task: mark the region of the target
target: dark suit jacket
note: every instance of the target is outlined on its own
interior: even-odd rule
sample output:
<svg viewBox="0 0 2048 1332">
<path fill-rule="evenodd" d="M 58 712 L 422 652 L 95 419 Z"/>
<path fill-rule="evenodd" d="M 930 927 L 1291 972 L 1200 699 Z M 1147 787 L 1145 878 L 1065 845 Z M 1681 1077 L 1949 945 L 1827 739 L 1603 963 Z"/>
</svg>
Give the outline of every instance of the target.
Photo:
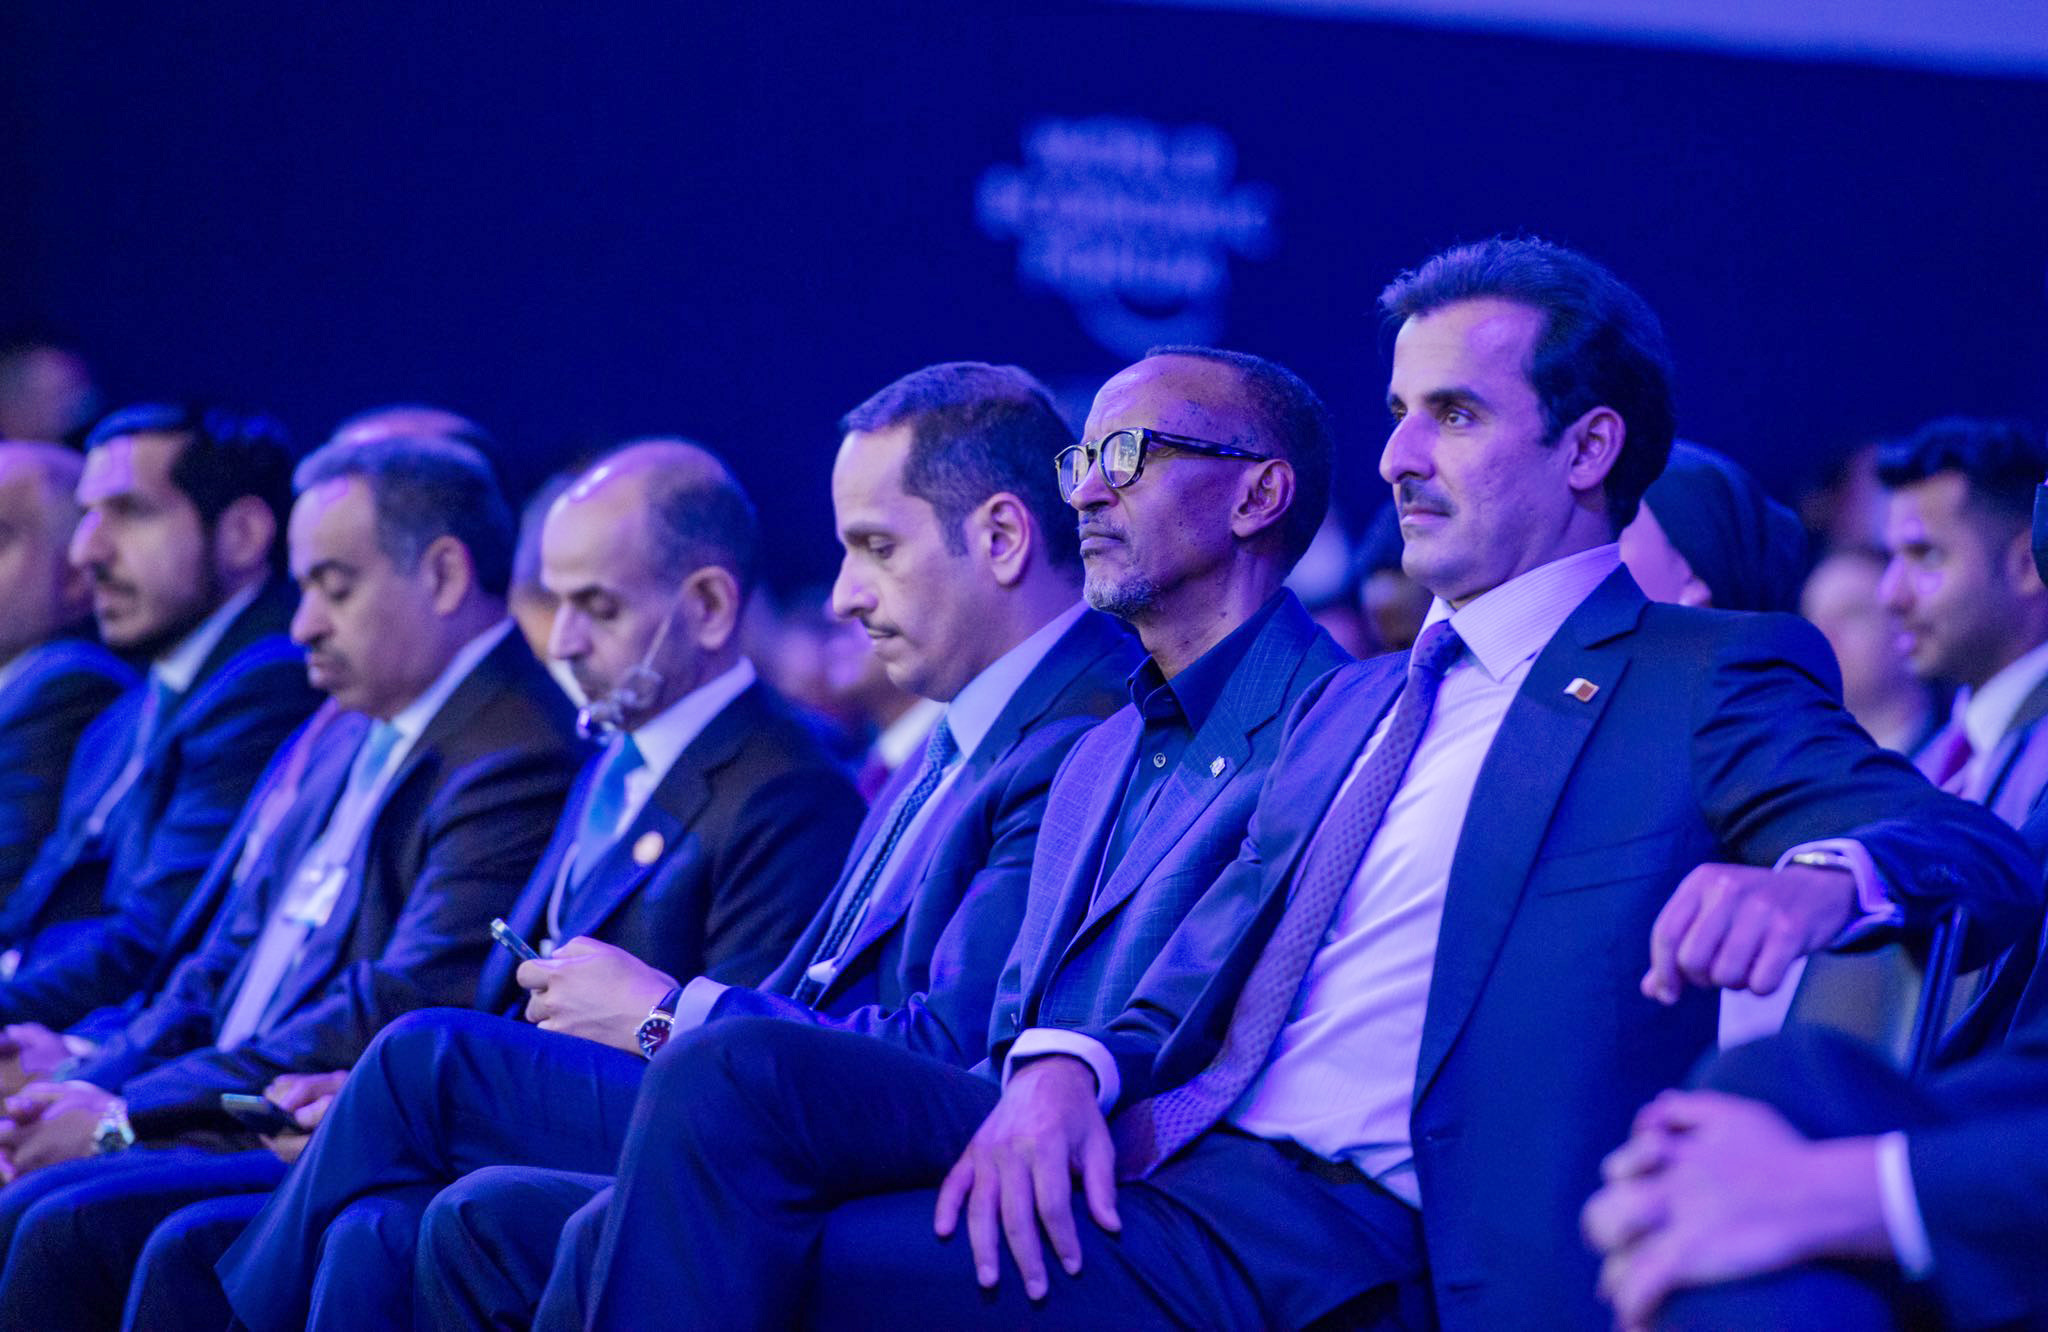
<svg viewBox="0 0 2048 1332">
<path fill-rule="evenodd" d="M 924 824 L 918 842 L 903 851 L 916 873 L 900 874 L 869 905 L 843 967 L 814 1009 L 788 998 L 826 933 L 839 900 L 917 765 L 905 764 L 878 798 L 843 865 L 838 884 L 779 967 L 759 990 L 732 990 L 721 996 L 710 1016 L 770 1015 L 842 1026 L 893 1040 L 950 1062 L 971 1063 L 983 1056 L 992 997 L 1024 912 L 1028 883 L 1041 856 L 1040 827 L 1052 778 L 1078 738 L 1127 699 L 1126 680 L 1142 659 L 1142 649 L 1118 620 L 1089 610 L 1058 640 L 1017 690 Z"/>
<path fill-rule="evenodd" d="M 782 954 L 818 901 L 818 865 L 837 863 L 860 818 L 862 805 L 851 781 L 766 684 L 755 683 L 719 712 L 685 748 L 641 810 L 570 898 L 561 922 L 564 938 L 585 935 L 608 942 L 677 977 L 707 975 L 736 985 L 757 981 Z M 593 760 L 507 922 L 523 937 L 536 941 L 545 933 L 547 902 L 573 844 L 598 764 Z M 526 994 L 514 982 L 517 960 L 496 948 L 485 964 L 476 995 L 479 1008 L 522 1012 Z M 643 866 L 634 851 L 650 833 L 660 838 L 661 858 Z"/>
<path fill-rule="evenodd" d="M 2027 695 L 1983 767 L 1989 778 L 1980 801 L 2012 826 L 2020 827 L 2040 804 L 2044 791 L 2048 791 L 2048 724 L 2048 679 L 2044 679 Z M 1919 752 L 1915 762 L 1925 772 L 1946 753 L 1962 725 L 1953 719 L 1935 733 Z"/>
<path fill-rule="evenodd" d="M 1026 922 L 1006 965 L 989 1038 L 989 1055 L 997 1069 L 1016 1034 L 1032 1026 L 1085 1028 L 1114 1019 L 1187 913 L 1239 852 L 1269 767 L 1279 753 L 1287 713 L 1313 683 L 1351 658 L 1312 620 L 1290 591 L 1235 671 L 1218 704 L 1192 739 L 1142 827 L 1118 864 L 1102 865 L 1129 773 L 1137 761 L 1142 722 L 1134 705 L 1127 707 L 1077 745 L 1055 783 L 1045 820 Z"/>
<path fill-rule="evenodd" d="M 380 801 L 341 898 L 270 1005 L 270 1026 L 229 1053 L 211 1044 L 240 984 L 251 947 L 300 859 L 326 825 L 367 720 L 350 716 L 323 738 L 291 813 L 280 823 L 260 865 L 238 889 L 200 951 L 177 966 L 163 992 L 80 1070 L 80 1075 L 125 1095 L 137 1133 L 155 1137 L 189 1127 L 225 1127 L 216 1102 L 221 1091 L 256 1092 L 279 1072 L 347 1069 L 384 1024 L 413 1008 L 466 1002 L 489 943 L 487 921 L 509 908 L 543 850 L 581 757 L 567 701 L 515 631 L 488 652 L 428 723 Z"/>
<path fill-rule="evenodd" d="M 76 744 L 89 723 L 136 682 L 135 673 L 100 645 L 80 639 L 60 638 L 30 648 L 19 660 L 19 671 L 0 691 L 0 904 L 14 892 L 44 842 L 56 829 L 66 776 Z"/>
<path fill-rule="evenodd" d="M 1625 1137 L 1636 1109 L 1682 1076 L 1716 1036 L 1717 995 L 1695 990 L 1668 1010 L 1638 994 L 1652 921 L 1681 878 L 1705 860 L 1768 865 L 1793 845 L 1838 835 L 1860 838 L 1913 925 L 1959 899 L 1995 934 L 2019 928 L 2040 889 L 2013 834 L 1984 810 L 1938 793 L 1901 758 L 1876 749 L 1841 707 L 1832 657 L 1815 630 L 1790 616 L 1706 612 L 1649 604 L 1621 570 L 1580 605 L 1535 661 L 1480 769 L 1450 875 L 1416 1074 L 1411 1124 L 1435 1296 L 1444 1327 L 1606 1326 L 1612 1317 L 1595 1299 L 1596 1262 L 1578 1238 L 1576 1213 L 1597 1185 L 1600 1156 Z M 1095 1032 L 1117 1058 L 1124 1104 L 1187 1080 L 1213 1058 L 1244 980 L 1277 919 L 1303 853 L 1373 728 L 1400 689 L 1407 662 L 1397 656 L 1342 669 L 1304 697 L 1264 789 L 1244 852 L 1201 901 L 1122 1015 Z M 1332 1254 L 1332 1306 L 1356 1293 Z M 1565 692 L 1578 676 L 1599 687 L 1589 702 Z"/>
<path fill-rule="evenodd" d="M 22 970 L 0 990 L 0 1022 L 34 1021 L 58 1028 L 131 994 L 147 976 L 183 903 L 200 881 L 258 776 L 278 746 L 320 701 L 306 681 L 302 655 L 283 635 L 293 607 L 290 586 L 274 581 L 230 626 L 173 712 L 161 720 L 134 787 L 117 804 L 100 838 L 87 838 L 83 828 L 94 806 L 125 765 L 144 701 L 138 688 L 107 709 L 81 738 L 73 758 L 58 827 L 8 903 L 0 935 L 24 947 Z M 53 923 L 63 928 L 38 938 Z"/>
</svg>

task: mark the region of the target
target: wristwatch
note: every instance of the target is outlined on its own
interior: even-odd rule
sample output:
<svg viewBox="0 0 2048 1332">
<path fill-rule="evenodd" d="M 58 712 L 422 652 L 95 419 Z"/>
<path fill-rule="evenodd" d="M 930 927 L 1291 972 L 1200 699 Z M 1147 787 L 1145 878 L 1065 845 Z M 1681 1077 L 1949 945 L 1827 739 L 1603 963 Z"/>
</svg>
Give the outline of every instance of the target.
<svg viewBox="0 0 2048 1332">
<path fill-rule="evenodd" d="M 636 1031 L 636 1040 L 643 1056 L 649 1059 L 666 1043 L 672 1031 L 674 1014 L 683 992 L 680 986 L 666 993 L 651 1009 Z"/>
<path fill-rule="evenodd" d="M 94 1129 L 93 1147 L 96 1154 L 105 1155 L 127 1150 L 135 1143 L 135 1136 L 128 1117 L 125 1101 L 116 1099 L 103 1111 Z"/>
</svg>

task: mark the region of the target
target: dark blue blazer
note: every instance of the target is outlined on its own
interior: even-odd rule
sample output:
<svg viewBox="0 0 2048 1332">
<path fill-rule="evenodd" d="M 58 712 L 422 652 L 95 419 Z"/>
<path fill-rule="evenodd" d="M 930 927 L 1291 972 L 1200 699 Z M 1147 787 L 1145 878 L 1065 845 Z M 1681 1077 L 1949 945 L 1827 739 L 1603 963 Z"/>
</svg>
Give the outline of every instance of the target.
<svg viewBox="0 0 2048 1332">
<path fill-rule="evenodd" d="M 90 811 L 126 764 L 144 700 L 138 688 L 108 708 L 81 738 L 72 761 L 59 823 L 8 904 L 0 935 L 24 949 L 24 962 L 14 979 L 0 988 L 0 1022 L 31 1021 L 62 1028 L 102 1005 L 122 1001 L 146 979 L 184 902 L 199 882 L 272 753 L 320 701 L 307 683 L 302 656 L 284 635 L 293 606 L 290 586 L 274 581 L 233 621 L 186 694 L 158 727 L 135 785 L 118 803 L 99 838 L 83 833 Z"/>
<path fill-rule="evenodd" d="M 712 1018 L 764 1014 L 837 1025 L 892 1039 L 951 1062 L 972 1063 L 983 1055 L 992 997 L 1025 910 L 1027 886 L 1040 852 L 1040 827 L 1051 781 L 1077 739 L 1128 699 L 1127 678 L 1143 659 L 1142 649 L 1120 621 L 1090 610 L 1062 635 L 1009 701 L 921 829 L 920 841 L 904 852 L 918 872 L 899 876 L 871 903 L 851 946 L 847 963 L 813 1009 L 788 998 L 823 938 L 838 902 L 916 765 L 907 763 L 878 798 L 841 870 L 838 885 L 772 976 L 759 990 L 729 990 L 712 1010 Z"/>
<path fill-rule="evenodd" d="M 0 904 L 13 893 L 46 839 L 56 830 L 66 776 L 76 744 L 87 726 L 136 681 L 135 673 L 100 645 L 82 639 L 58 638 L 31 648 L 18 659 L 19 670 L 0 692 Z"/>
<path fill-rule="evenodd" d="M 684 978 L 705 974 L 737 985 L 758 980 L 784 952 L 818 901 L 820 863 L 837 863 L 861 818 L 862 801 L 843 771 L 765 683 L 755 683 L 719 712 L 685 748 L 641 810 L 570 898 L 561 923 L 564 939 L 584 935 L 615 945 L 671 975 Z M 599 760 L 587 766 L 547 849 L 507 921 L 521 936 L 537 943 L 546 930 L 546 904 L 573 845 Z M 474 995 L 480 1008 L 521 1014 L 526 996 L 513 980 L 518 961 L 502 949 L 492 949 Z M 660 858 L 643 865 L 634 852 L 650 834 L 660 840 Z"/>
<path fill-rule="evenodd" d="M 996 1068 L 1019 1031 L 1036 1026 L 1081 1028 L 1108 1022 L 1120 1012 L 1145 973 L 1155 965 L 1183 917 L 1239 852 L 1268 769 L 1279 752 L 1285 719 L 1304 690 L 1351 658 L 1314 622 L 1290 591 L 1249 648 L 1215 707 L 1191 741 L 1121 861 L 1101 864 L 1131 770 L 1138 760 L 1143 719 L 1129 705 L 1077 744 L 1055 782 L 1040 836 L 1026 922 L 1007 961 L 991 1026 L 988 1053 Z"/>
<path fill-rule="evenodd" d="M 1595 1300 L 1596 1261 L 1578 1238 L 1577 1212 L 1598 1184 L 1601 1155 L 1626 1138 L 1635 1110 L 1683 1075 L 1716 1037 L 1717 995 L 1696 990 L 1668 1009 L 1639 995 L 1651 923 L 1681 878 L 1703 861 L 1767 865 L 1796 844 L 1836 836 L 1860 838 L 1914 925 L 1949 901 L 1964 901 L 1994 934 L 2020 928 L 2041 890 L 2013 833 L 1988 812 L 1937 792 L 1904 759 L 1876 748 L 1841 707 L 1834 660 L 1817 632 L 1795 617 L 1698 611 L 1648 603 L 1622 570 L 1581 604 L 1535 661 L 1480 769 L 1452 866 L 1422 1037 L 1411 1123 L 1438 1314 L 1447 1328 L 1608 1325 L 1612 1315 Z M 1094 1034 L 1117 1058 L 1124 1104 L 1187 1080 L 1215 1056 L 1237 994 L 1279 914 L 1306 846 L 1406 674 L 1403 655 L 1336 671 L 1303 698 L 1264 790 L 1243 852 L 1194 910 L 1124 1012 Z M 1339 1255 L 1331 1255 L 1331 1306 L 1353 1296 Z M 1565 690 L 1579 677 L 1598 687 L 1585 702 Z"/>
<path fill-rule="evenodd" d="M 197 953 L 177 965 L 163 991 L 79 1071 L 81 1076 L 123 1093 L 138 1134 L 156 1136 L 195 1127 L 228 1127 L 217 1106 L 220 1092 L 256 1092 L 280 1072 L 347 1069 L 380 1028 L 410 1009 L 466 1002 L 490 942 L 486 925 L 510 907 L 546 844 L 583 754 L 566 698 L 514 630 L 486 655 L 428 723 L 380 801 L 345 888 L 329 919 L 309 936 L 303 956 L 271 1003 L 267 1028 L 229 1053 L 212 1045 L 240 984 L 250 951 L 302 855 L 318 837 L 340 795 L 367 720 L 347 713 L 323 736 L 293 806 Z M 222 849 L 223 863 L 240 854 L 239 845 Z"/>
</svg>

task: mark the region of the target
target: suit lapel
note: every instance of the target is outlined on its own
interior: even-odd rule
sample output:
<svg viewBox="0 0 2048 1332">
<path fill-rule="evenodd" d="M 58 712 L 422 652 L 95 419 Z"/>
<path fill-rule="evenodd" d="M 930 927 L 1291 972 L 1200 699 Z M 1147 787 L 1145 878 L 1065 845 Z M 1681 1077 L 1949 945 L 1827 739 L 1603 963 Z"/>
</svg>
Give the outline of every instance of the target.
<svg viewBox="0 0 2048 1332">
<path fill-rule="evenodd" d="M 1419 1104 L 1472 1010 L 1518 906 L 1532 866 L 1585 743 L 1615 693 L 1630 660 L 1624 651 L 1596 651 L 1601 644 L 1632 631 L 1647 603 L 1622 572 L 1598 587 L 1539 655 L 1503 719 L 1476 779 L 1450 872 L 1418 1058 L 1414 1098 Z M 1566 688 L 1580 678 L 1598 687 L 1584 702 Z"/>
<path fill-rule="evenodd" d="M 1054 909 L 1023 993 L 1038 995 L 1090 911 L 1099 866 L 1126 784 L 1121 780 L 1076 780 L 1055 783 L 1048 798 L 1034 858 L 1031 896 L 1046 890 L 1057 894 Z M 1135 706 L 1121 709 L 1079 742 L 1079 752 L 1103 774 L 1129 774 L 1143 725 Z M 1040 889 L 1038 867 L 1056 865 L 1065 869 L 1060 883 Z"/>
</svg>

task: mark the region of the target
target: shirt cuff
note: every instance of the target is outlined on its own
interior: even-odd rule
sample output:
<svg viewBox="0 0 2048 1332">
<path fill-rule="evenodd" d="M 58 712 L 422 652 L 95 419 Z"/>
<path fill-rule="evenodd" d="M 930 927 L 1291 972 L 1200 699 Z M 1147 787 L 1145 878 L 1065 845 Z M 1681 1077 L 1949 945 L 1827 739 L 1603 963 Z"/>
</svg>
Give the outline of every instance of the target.
<svg viewBox="0 0 2048 1332">
<path fill-rule="evenodd" d="M 1054 1028 L 1031 1028 L 1020 1034 L 1012 1044 L 1005 1058 L 1002 1074 L 1002 1083 L 1005 1089 L 1021 1064 L 1049 1055 L 1067 1055 L 1084 1061 L 1094 1074 L 1098 1087 L 1098 1105 L 1106 1117 L 1116 1106 L 1121 1091 L 1120 1077 L 1114 1060 L 1105 1046 L 1088 1036 L 1071 1030 Z"/>
<path fill-rule="evenodd" d="M 1884 1224 L 1895 1256 L 1903 1273 L 1909 1280 L 1918 1281 L 1927 1278 L 1934 1269 L 1934 1255 L 1919 1207 L 1911 1176 L 1908 1146 L 1905 1133 L 1896 1131 L 1881 1135 L 1876 1141 L 1876 1159 Z"/>
<path fill-rule="evenodd" d="M 1872 858 L 1860 842 L 1854 839 L 1836 838 L 1804 843 L 1789 849 L 1772 868 L 1780 871 L 1801 855 L 1825 857 L 1829 867 L 1844 870 L 1850 874 L 1855 886 L 1859 916 L 1847 925 L 1830 946 L 1837 946 L 1854 941 L 1879 929 L 1903 924 L 1904 912 L 1894 901 Z"/>
<path fill-rule="evenodd" d="M 708 1020 L 713 1007 L 729 987 L 701 975 L 689 981 L 684 987 L 672 1018 L 671 1036 L 701 1027 Z"/>
</svg>

